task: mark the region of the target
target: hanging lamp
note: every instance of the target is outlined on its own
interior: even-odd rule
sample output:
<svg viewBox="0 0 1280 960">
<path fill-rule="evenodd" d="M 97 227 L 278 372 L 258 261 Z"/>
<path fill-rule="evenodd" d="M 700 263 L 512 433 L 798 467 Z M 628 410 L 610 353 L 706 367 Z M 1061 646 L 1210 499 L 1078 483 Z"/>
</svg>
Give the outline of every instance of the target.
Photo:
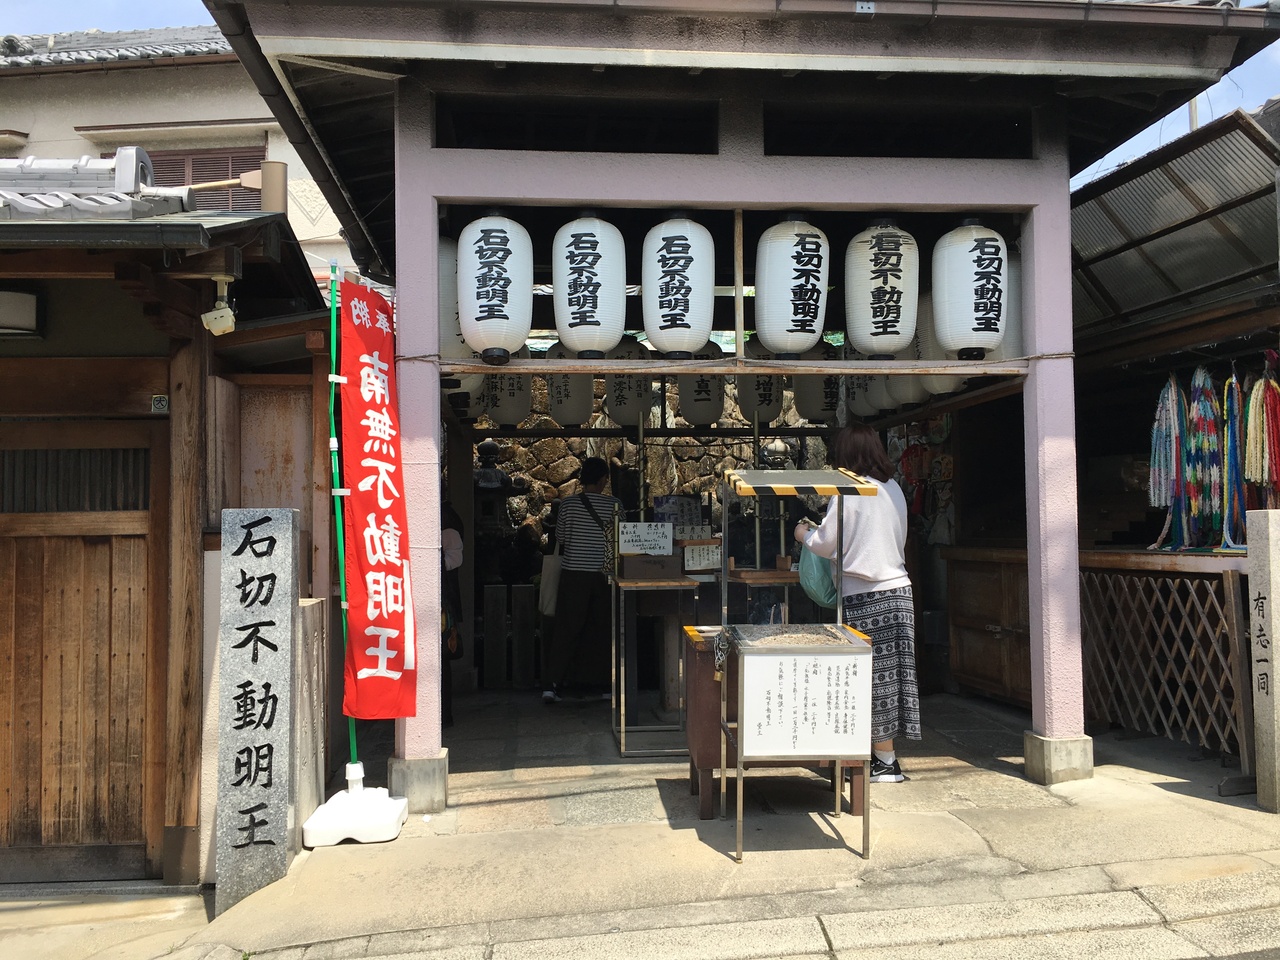
<svg viewBox="0 0 1280 960">
<path fill-rule="evenodd" d="M 696 355 L 709 338 L 713 322 L 715 249 L 711 233 L 703 226 L 686 218 L 674 218 L 659 224 L 647 232 L 642 247 L 641 293 L 644 329 L 651 347 L 670 359 L 688 359 Z"/>
<path fill-rule="evenodd" d="M 968 219 L 939 240 L 933 251 L 932 268 L 934 331 L 938 344 L 943 350 L 956 353 L 960 360 L 980 360 L 999 346 L 1004 335 L 1005 305 L 1007 290 L 1007 249 L 1004 239 L 995 231 L 985 227 L 976 219 Z"/>
<path fill-rule="evenodd" d="M 590 374 L 568 374 L 547 372 L 546 377 L 549 416 L 560 426 L 580 425 L 586 423 L 593 413 L 594 399 L 594 377 Z M 556 361 L 574 359 L 574 353 L 558 341 L 549 346 L 545 354 L 549 367 L 553 369 Z"/>
<path fill-rule="evenodd" d="M 825 318 L 830 261 L 830 247 L 827 237 L 822 231 L 803 221 L 789 219 L 766 229 L 757 246 L 755 289 L 755 329 L 764 349 L 781 359 L 794 359 L 817 343 L 822 336 Z"/>
<path fill-rule="evenodd" d="M 848 245 L 845 261 L 846 332 L 852 345 L 872 359 L 887 359 L 908 347 L 915 333 L 919 282 L 919 250 L 915 239 L 890 219 L 882 218 L 854 237 Z"/>
<path fill-rule="evenodd" d="M 524 345 L 532 326 L 533 264 L 532 244 L 527 230 L 515 221 L 503 216 L 491 215 L 474 220 L 463 229 L 458 242 L 458 301 L 460 330 L 465 341 L 485 362 L 497 365 L 503 364 Z"/>
<path fill-rule="evenodd" d="M 579 359 L 602 359 L 619 341 L 623 334 L 626 304 L 626 276 L 625 247 L 621 232 L 613 225 L 596 217 L 582 217 L 564 225 L 556 232 L 552 247 L 552 276 L 555 322 L 560 341 L 566 348 L 576 352 Z"/>
<path fill-rule="evenodd" d="M 678 374 L 676 379 L 679 402 L 679 414 L 689 424 L 695 426 L 707 426 L 715 424 L 723 417 L 725 386 L 725 376 L 700 372 Z M 695 360 L 717 362 L 724 355 L 721 347 L 713 340 L 709 340 L 693 354 Z"/>
</svg>

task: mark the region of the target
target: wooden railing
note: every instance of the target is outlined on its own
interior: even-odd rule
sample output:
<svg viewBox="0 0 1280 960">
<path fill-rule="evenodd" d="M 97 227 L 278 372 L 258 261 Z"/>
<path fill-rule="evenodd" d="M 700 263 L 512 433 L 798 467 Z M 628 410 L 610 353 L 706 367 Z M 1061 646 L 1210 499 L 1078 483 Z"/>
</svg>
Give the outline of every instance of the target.
<svg viewBox="0 0 1280 960">
<path fill-rule="evenodd" d="M 1240 758 L 1243 775 L 1253 772 L 1253 717 L 1248 657 L 1248 623 L 1242 584 L 1245 560 L 1242 555 L 1083 552 L 1080 561 L 1085 711 L 1089 718 L 1189 743 Z"/>
</svg>

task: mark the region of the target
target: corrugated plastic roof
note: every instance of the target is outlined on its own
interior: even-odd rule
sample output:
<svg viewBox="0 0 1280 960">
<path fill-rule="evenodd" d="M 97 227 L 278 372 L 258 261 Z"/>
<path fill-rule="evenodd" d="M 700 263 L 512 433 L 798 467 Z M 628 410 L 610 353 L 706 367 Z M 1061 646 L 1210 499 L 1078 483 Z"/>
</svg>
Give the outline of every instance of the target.
<svg viewBox="0 0 1280 960">
<path fill-rule="evenodd" d="M 1077 191 L 1073 196 L 1072 237 L 1075 268 L 1074 326 L 1077 342 L 1116 329 L 1161 318 L 1277 279 L 1278 242 L 1277 237 L 1276 173 L 1280 160 L 1280 147 L 1244 112 L 1236 111 Z"/>
</svg>

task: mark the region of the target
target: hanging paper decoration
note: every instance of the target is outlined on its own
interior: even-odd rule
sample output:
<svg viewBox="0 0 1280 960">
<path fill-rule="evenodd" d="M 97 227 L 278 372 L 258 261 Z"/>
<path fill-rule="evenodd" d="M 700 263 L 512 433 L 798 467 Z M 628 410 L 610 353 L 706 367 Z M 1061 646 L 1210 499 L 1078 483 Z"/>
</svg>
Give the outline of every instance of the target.
<svg viewBox="0 0 1280 960">
<path fill-rule="evenodd" d="M 781 375 L 747 373 L 734 376 L 737 400 L 741 414 L 748 423 L 757 423 L 762 427 L 781 415 L 784 401 L 784 383 Z M 766 360 L 774 359 L 763 345 L 757 332 L 756 336 L 751 337 L 744 343 L 744 356 L 751 359 Z"/>
<path fill-rule="evenodd" d="M 1185 477 L 1187 496 L 1188 545 L 1195 547 L 1213 546 L 1219 542 L 1222 530 L 1223 494 L 1222 453 L 1219 423 L 1221 412 L 1208 369 L 1199 366 L 1193 373 L 1188 408 L 1188 425 L 1185 441 Z"/>
<path fill-rule="evenodd" d="M 1187 545 L 1186 492 L 1183 455 L 1186 430 L 1186 399 L 1175 377 L 1171 374 L 1160 396 L 1153 425 L 1149 477 L 1149 502 L 1152 507 L 1167 507 L 1166 521 L 1158 540 L 1148 548 L 1157 549 L 1161 547 L 1166 537 L 1172 535 L 1170 549 L 1181 549 Z"/>
<path fill-rule="evenodd" d="M 546 377 L 549 414 L 554 421 L 562 426 L 586 424 L 593 412 L 594 400 L 594 377 L 590 374 L 572 374 L 548 373 Z M 557 341 L 546 350 L 545 358 L 550 362 L 574 359 L 574 353 Z"/>
<path fill-rule="evenodd" d="M 457 266 L 458 256 L 457 242 L 447 237 L 439 237 L 438 306 L 440 353 L 442 358 L 458 360 L 471 360 L 479 357 L 467 344 L 462 335 L 459 319 Z M 465 393 L 469 396 L 481 390 L 484 374 L 459 374 L 452 378 L 458 380 L 458 386 L 446 388 L 446 393 Z"/>
<path fill-rule="evenodd" d="M 531 376 L 527 374 L 501 372 L 487 375 L 489 382 L 485 389 L 487 404 L 485 412 L 498 426 L 517 426 L 531 414 Z M 522 346 L 511 355 L 517 359 L 528 359 L 532 356 L 527 346 Z"/>
<path fill-rule="evenodd" d="M 604 410 L 617 425 L 635 426 L 648 420 L 652 409 L 653 397 L 652 375 L 627 374 L 623 375 L 610 375 L 605 378 Z M 620 341 L 608 354 L 608 359 L 649 360 L 649 350 L 635 338 L 628 335 L 622 337 Z"/>
<path fill-rule="evenodd" d="M 960 360 L 981 360 L 990 351 L 1000 346 L 1004 333 L 1005 304 L 1007 289 L 1007 251 L 1004 239 L 995 231 L 981 226 L 977 220 L 966 220 L 963 224 L 943 236 L 934 248 L 932 263 L 934 330 L 939 346 L 944 350 L 956 352 Z"/>
<path fill-rule="evenodd" d="M 755 294 L 755 320 L 756 334 L 765 350 L 783 359 L 794 359 L 817 343 L 823 332 L 828 284 L 830 253 L 828 239 L 822 231 L 802 221 L 785 221 L 765 230 L 757 247 Z"/>
<path fill-rule="evenodd" d="M 873 359 L 887 359 L 908 347 L 915 333 L 919 282 L 919 251 L 915 239 L 888 219 L 881 219 L 853 238 L 848 245 L 845 262 L 845 283 L 846 325 L 849 342 L 860 351 Z"/>
<path fill-rule="evenodd" d="M 1244 481 L 1243 406 L 1243 396 L 1240 384 L 1233 370 L 1224 387 L 1223 405 L 1224 417 L 1223 444 L 1223 533 L 1221 545 L 1226 548 L 1240 548 L 1245 544 L 1246 514 Z"/>
<path fill-rule="evenodd" d="M 869 396 L 870 382 L 872 378 L 870 374 L 857 373 L 848 375 L 844 378 L 846 398 L 849 411 L 860 420 L 877 416 L 879 411 L 870 401 Z M 844 349 L 845 360 L 866 360 L 863 355 L 846 342 Z"/>
<path fill-rule="evenodd" d="M 840 375 L 794 375 L 793 380 L 793 392 L 796 411 L 801 417 L 813 424 L 835 423 L 840 406 Z M 835 346 L 823 340 L 802 355 L 802 359 L 832 362 L 839 358 L 840 352 Z"/>
<path fill-rule="evenodd" d="M 347 635 L 343 713 L 360 719 L 390 719 L 415 715 L 417 670 L 402 459 L 391 306 L 382 296 L 358 284 L 343 282 L 340 286 L 341 309 L 340 368 L 346 382 L 340 385 L 342 476 L 350 491 L 344 514 Z"/>
<path fill-rule="evenodd" d="M 504 364 L 525 342 L 532 327 L 533 259 L 531 238 L 523 226 L 506 217 L 486 215 L 463 228 L 458 244 L 459 324 L 466 343 L 488 363 Z"/>
<path fill-rule="evenodd" d="M 680 218 L 666 221 L 652 228 L 645 237 L 642 248 L 642 299 L 644 328 L 651 347 L 671 359 L 690 359 L 708 341 L 712 328 L 714 297 L 714 242 L 710 233 L 705 227 L 689 219 Z"/>
<path fill-rule="evenodd" d="M 929 396 L 921 375 L 896 375 L 887 377 L 889 394 L 897 404 L 916 405 L 925 402 Z M 895 355 L 895 359 L 917 361 L 922 359 L 918 337 L 914 337 L 906 349 Z"/>
<path fill-rule="evenodd" d="M 867 396 L 870 404 L 880 411 L 886 411 L 895 409 L 897 405 L 888 388 L 888 377 L 884 375 L 871 375 L 867 387 Z"/>
<path fill-rule="evenodd" d="M 680 416 L 692 426 L 705 426 L 715 424 L 722 418 L 724 406 L 725 376 L 698 372 L 678 374 L 677 381 Z M 717 361 L 723 357 L 723 351 L 714 340 L 709 340 L 693 354 L 696 360 Z"/>
<path fill-rule="evenodd" d="M 922 295 L 919 299 L 918 321 L 917 330 L 921 359 L 927 361 L 947 361 L 957 359 L 954 355 L 950 355 L 939 346 L 934 335 L 934 320 L 931 295 Z M 935 396 L 957 392 L 963 385 L 965 379 L 961 376 L 930 374 L 921 376 L 921 382 L 927 391 Z"/>
<path fill-rule="evenodd" d="M 625 247 L 621 232 L 611 224 L 596 217 L 585 217 L 567 223 L 556 232 L 552 248 L 552 276 L 555 322 L 560 341 L 567 349 L 576 351 L 579 359 L 602 359 L 619 341 L 623 334 L 626 304 L 626 276 Z"/>
</svg>

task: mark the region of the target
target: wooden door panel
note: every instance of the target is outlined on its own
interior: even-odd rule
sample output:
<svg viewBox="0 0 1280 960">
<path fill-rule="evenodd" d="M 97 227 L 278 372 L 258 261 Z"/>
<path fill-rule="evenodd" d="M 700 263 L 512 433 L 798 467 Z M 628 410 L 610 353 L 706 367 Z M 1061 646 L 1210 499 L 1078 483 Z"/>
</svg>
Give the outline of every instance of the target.
<svg viewBox="0 0 1280 960">
<path fill-rule="evenodd" d="M 0 437 L 0 451 L 18 478 L 0 512 L 0 882 L 139 878 L 159 873 L 163 829 L 165 693 L 163 671 L 167 613 L 168 426 L 164 422 L 22 423 Z"/>
<path fill-rule="evenodd" d="M 118 538 L 115 543 L 112 589 L 112 630 L 113 642 L 110 660 L 110 696 L 108 819 L 111 843 L 141 842 L 144 837 L 142 817 L 144 768 L 145 716 L 142 706 L 146 700 L 148 589 L 148 560 L 146 542 L 141 538 Z"/>
<path fill-rule="evenodd" d="M 37 538 L 12 540 L 15 558 L 14 596 L 14 674 L 15 678 L 14 719 L 12 738 L 13 774 L 8 839 L 10 845 L 39 844 L 41 839 L 41 813 L 42 755 L 41 750 L 43 666 L 44 604 L 39 585 L 43 563 L 43 542 Z"/>
<path fill-rule="evenodd" d="M 993 563 L 952 563 L 949 573 L 950 581 L 948 588 L 951 601 L 951 614 L 954 619 L 977 626 L 1000 623 L 1003 606 L 1004 580 L 1001 565 Z"/>
</svg>

